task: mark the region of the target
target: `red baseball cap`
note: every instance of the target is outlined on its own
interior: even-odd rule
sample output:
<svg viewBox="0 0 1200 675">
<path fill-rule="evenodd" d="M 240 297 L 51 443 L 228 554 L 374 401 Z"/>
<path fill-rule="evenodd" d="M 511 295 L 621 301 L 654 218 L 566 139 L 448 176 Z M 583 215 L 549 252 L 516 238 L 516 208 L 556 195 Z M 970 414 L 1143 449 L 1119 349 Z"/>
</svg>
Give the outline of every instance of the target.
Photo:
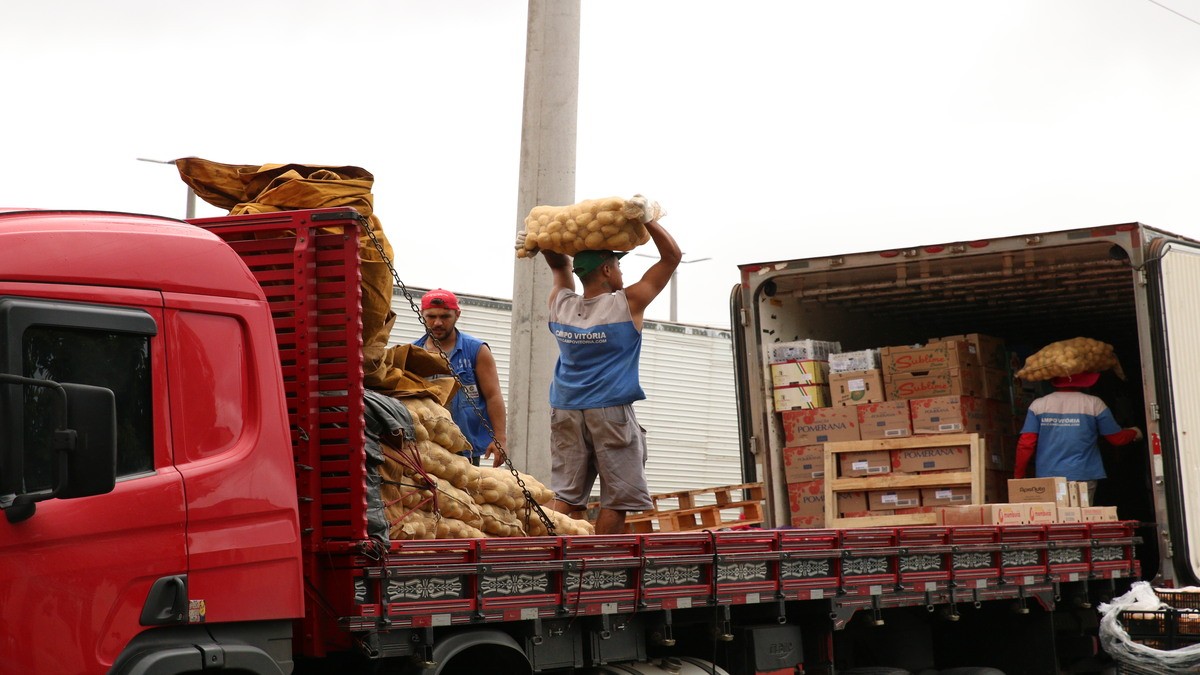
<svg viewBox="0 0 1200 675">
<path fill-rule="evenodd" d="M 1059 388 L 1075 388 L 1084 389 L 1094 386 L 1099 380 L 1100 374 L 1096 372 L 1083 373 L 1066 376 L 1061 376 L 1053 378 L 1051 382 L 1054 387 Z"/>
<path fill-rule="evenodd" d="M 427 292 L 422 296 L 421 305 L 421 310 L 426 310 L 432 307 L 456 310 L 460 309 L 457 297 L 452 292 L 442 289 L 435 289 Z"/>
</svg>

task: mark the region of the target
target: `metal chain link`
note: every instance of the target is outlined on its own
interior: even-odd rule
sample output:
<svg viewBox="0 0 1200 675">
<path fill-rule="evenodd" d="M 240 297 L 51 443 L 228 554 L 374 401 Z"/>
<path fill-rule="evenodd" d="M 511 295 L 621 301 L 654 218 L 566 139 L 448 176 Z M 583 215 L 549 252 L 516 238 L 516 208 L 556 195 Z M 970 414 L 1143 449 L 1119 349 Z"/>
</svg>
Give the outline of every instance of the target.
<svg viewBox="0 0 1200 675">
<path fill-rule="evenodd" d="M 527 519 L 531 511 L 536 512 L 550 536 L 556 535 L 555 525 L 536 501 L 518 472 L 512 464 L 507 452 L 495 435 L 493 428 L 474 398 L 467 396 L 466 398 L 502 457 L 504 465 L 509 469 L 521 490 L 526 501 L 525 511 Z M 419 307 L 407 287 L 400 278 L 385 250 L 368 223 L 361 223 L 390 272 L 396 284 L 401 290 L 425 332 L 429 336 L 457 383 L 462 389 L 463 383 L 450 362 L 449 355 L 444 352 L 439 340 L 429 334 L 428 327 Z"/>
</svg>

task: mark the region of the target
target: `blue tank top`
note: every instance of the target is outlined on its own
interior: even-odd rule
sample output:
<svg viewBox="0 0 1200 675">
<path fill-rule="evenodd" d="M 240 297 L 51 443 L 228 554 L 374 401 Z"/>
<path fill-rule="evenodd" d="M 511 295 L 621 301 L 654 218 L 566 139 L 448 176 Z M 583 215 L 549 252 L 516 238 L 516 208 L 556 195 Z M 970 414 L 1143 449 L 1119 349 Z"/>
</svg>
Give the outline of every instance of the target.
<svg viewBox="0 0 1200 675">
<path fill-rule="evenodd" d="M 558 344 L 560 352 L 550 389 L 550 402 L 553 408 L 577 410 L 590 409 L 629 404 L 645 398 L 639 379 L 639 365 L 642 334 L 634 325 L 624 290 L 588 299 L 563 288 L 555 298 L 550 310 L 549 327 Z"/>
<path fill-rule="evenodd" d="M 487 343 L 459 330 L 454 350 L 448 356 L 452 368 L 463 385 L 448 405 L 453 420 L 462 432 L 472 447 L 471 456 L 482 456 L 493 439 L 471 405 L 473 400 L 489 426 L 492 422 L 486 408 L 486 403 L 479 391 L 476 375 L 477 358 L 480 348 Z M 429 337 L 427 333 L 413 343 L 423 348 Z"/>
</svg>

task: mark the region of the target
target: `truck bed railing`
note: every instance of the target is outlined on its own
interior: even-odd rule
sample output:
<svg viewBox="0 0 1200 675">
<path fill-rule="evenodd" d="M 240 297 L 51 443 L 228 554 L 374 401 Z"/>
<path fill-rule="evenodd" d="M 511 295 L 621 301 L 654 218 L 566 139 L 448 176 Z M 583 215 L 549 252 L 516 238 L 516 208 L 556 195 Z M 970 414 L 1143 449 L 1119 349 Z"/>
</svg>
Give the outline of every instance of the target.
<svg viewBox="0 0 1200 675">
<path fill-rule="evenodd" d="M 348 566 L 356 569 L 354 610 L 340 622 L 351 631 L 377 629 L 381 622 L 398 629 L 477 622 L 593 615 L 798 600 L 828 600 L 836 621 L 845 621 L 853 612 L 897 606 L 944 605 L 1007 598 L 1053 605 L 1062 583 L 1135 577 L 1141 572 L 1134 554 L 1136 522 L 1031 526 L 866 528 L 858 530 L 760 530 L 629 535 L 395 542 L 392 552 L 379 561 L 357 556 Z"/>
</svg>

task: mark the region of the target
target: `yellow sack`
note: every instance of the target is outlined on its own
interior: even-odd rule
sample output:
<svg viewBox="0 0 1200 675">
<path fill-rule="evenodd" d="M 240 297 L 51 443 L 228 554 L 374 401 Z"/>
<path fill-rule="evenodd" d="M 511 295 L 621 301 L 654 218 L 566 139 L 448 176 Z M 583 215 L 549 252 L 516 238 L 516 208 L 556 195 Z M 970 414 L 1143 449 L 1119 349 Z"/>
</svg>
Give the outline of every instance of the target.
<svg viewBox="0 0 1200 675">
<path fill-rule="evenodd" d="M 1115 356 L 1113 346 L 1097 340 L 1083 337 L 1078 337 L 1073 339 L 1051 343 L 1027 358 L 1023 368 L 1016 373 L 1016 377 L 1029 382 L 1046 380 L 1090 372 L 1099 372 L 1112 369 L 1117 376 L 1124 380 L 1124 374 Z"/>
<path fill-rule="evenodd" d="M 373 212 L 373 174 L 359 167 L 292 164 L 231 165 L 192 157 L 174 160 L 183 181 L 202 199 L 213 206 L 229 210 L 230 215 L 332 207 L 350 207 L 368 220 L 368 227 L 380 244 L 388 260 L 393 259 L 393 253 L 378 217 Z M 359 234 L 359 252 L 362 294 L 363 362 L 365 383 L 368 388 L 385 389 L 383 382 L 395 376 L 384 363 L 386 347 L 395 315 L 391 310 L 393 280 L 383 257 L 366 231 Z"/>
<path fill-rule="evenodd" d="M 628 200 L 616 197 L 588 200 L 568 206 L 536 206 L 525 219 L 523 237 L 518 237 L 517 258 L 533 257 L 539 250 L 548 250 L 572 256 L 583 250 L 605 250 L 628 251 L 650 240 L 644 223 L 661 218 L 665 213 L 658 204 L 641 195 L 636 195 Z"/>
</svg>

